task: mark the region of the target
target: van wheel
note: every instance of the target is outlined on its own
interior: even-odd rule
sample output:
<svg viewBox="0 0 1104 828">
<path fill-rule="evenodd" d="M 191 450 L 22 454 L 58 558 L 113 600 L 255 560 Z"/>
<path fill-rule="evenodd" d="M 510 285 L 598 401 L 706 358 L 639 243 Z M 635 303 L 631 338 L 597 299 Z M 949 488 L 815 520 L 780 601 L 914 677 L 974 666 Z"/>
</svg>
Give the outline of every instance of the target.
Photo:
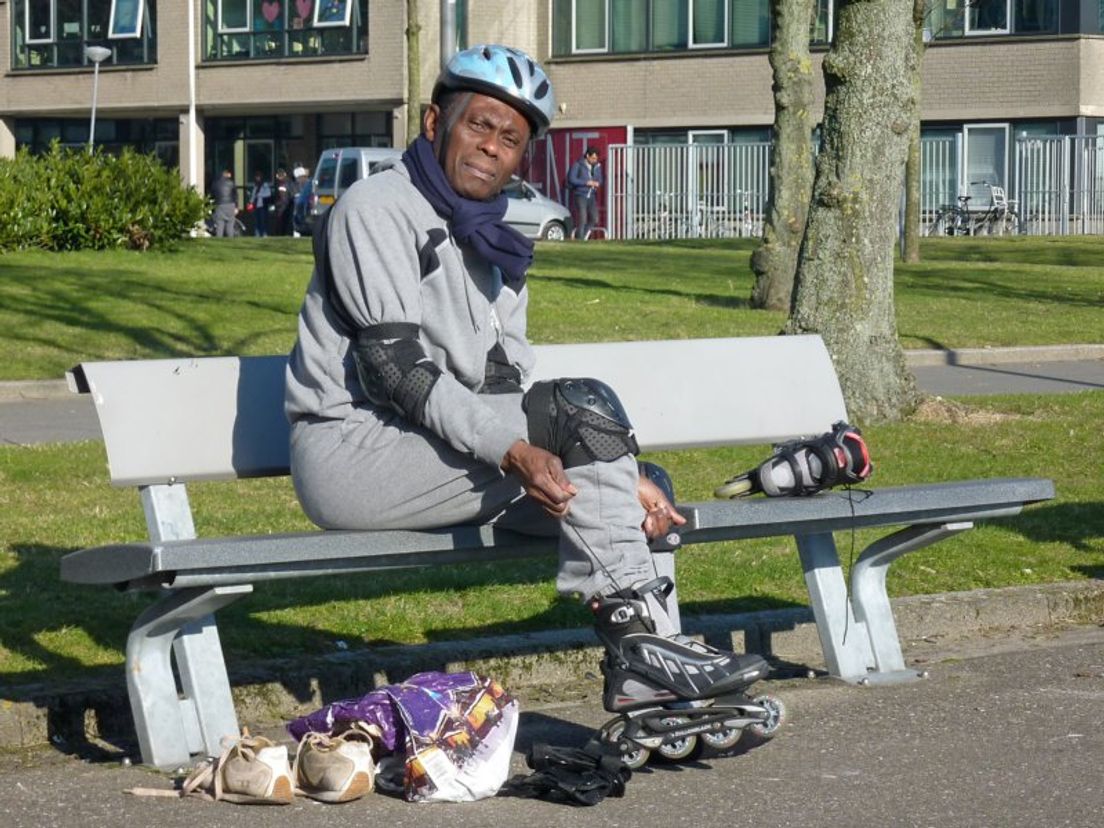
<svg viewBox="0 0 1104 828">
<path fill-rule="evenodd" d="M 541 239 L 552 241 L 563 241 L 566 237 L 566 229 L 564 224 L 558 221 L 552 221 L 542 229 Z"/>
</svg>

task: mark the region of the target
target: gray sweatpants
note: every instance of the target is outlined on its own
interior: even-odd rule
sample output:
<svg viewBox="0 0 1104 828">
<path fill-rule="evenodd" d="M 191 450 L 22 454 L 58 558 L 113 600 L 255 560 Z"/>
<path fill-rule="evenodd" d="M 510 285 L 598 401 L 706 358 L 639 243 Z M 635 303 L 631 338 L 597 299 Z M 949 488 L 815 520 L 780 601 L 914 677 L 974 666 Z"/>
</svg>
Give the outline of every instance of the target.
<svg viewBox="0 0 1104 828">
<path fill-rule="evenodd" d="M 525 494 L 518 480 L 445 444 L 439 437 L 397 416 L 382 418 L 369 410 L 357 410 L 345 420 L 299 420 L 291 428 L 291 466 L 294 485 L 305 512 L 320 527 L 334 529 L 426 529 L 462 524 L 492 523 L 527 534 L 559 537 L 558 591 L 563 595 L 577 594 L 584 599 L 613 592 L 655 578 L 655 568 L 641 528 L 645 513 L 637 498 L 638 467 L 630 455 L 609 463 L 598 462 L 566 470 L 578 491 L 562 521 L 549 516 Z M 482 399 L 507 422 L 525 424 L 520 394 L 485 395 Z"/>
</svg>

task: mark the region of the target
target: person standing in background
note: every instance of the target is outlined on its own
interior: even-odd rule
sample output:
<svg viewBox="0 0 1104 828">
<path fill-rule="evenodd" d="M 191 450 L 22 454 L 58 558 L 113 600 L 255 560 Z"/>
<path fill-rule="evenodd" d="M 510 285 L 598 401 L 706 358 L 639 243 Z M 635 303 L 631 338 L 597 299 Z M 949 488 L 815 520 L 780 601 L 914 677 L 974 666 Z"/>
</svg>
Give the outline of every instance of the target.
<svg viewBox="0 0 1104 828">
<path fill-rule="evenodd" d="M 304 233 L 309 234 L 309 229 L 306 223 L 306 217 L 311 189 L 311 182 L 309 170 L 302 166 L 296 166 L 293 171 L 293 176 L 295 184 L 294 189 L 292 227 L 292 235 L 298 237 Z"/>
<path fill-rule="evenodd" d="M 291 223 L 293 204 L 292 182 L 284 169 L 280 167 L 277 171 L 274 183 L 274 217 L 275 225 L 273 231 L 275 235 L 284 236 L 291 235 Z"/>
<path fill-rule="evenodd" d="M 235 218 L 238 211 L 236 203 L 237 193 L 231 169 L 224 169 L 221 174 L 212 184 L 211 195 L 215 205 L 212 217 L 213 221 L 214 233 L 215 237 L 232 237 L 236 236 Z"/>
<path fill-rule="evenodd" d="M 254 176 L 254 181 L 249 195 L 248 208 L 254 218 L 254 235 L 258 237 L 265 237 L 269 236 L 268 225 L 268 212 L 272 196 L 272 191 L 270 185 L 264 178 L 262 171 L 256 170 Z"/>
<path fill-rule="evenodd" d="M 586 240 L 592 230 L 598 223 L 598 202 L 597 191 L 603 183 L 603 170 L 599 162 L 597 148 L 587 147 L 583 157 L 573 164 L 568 174 L 568 184 L 571 192 L 575 210 L 575 239 Z"/>
</svg>

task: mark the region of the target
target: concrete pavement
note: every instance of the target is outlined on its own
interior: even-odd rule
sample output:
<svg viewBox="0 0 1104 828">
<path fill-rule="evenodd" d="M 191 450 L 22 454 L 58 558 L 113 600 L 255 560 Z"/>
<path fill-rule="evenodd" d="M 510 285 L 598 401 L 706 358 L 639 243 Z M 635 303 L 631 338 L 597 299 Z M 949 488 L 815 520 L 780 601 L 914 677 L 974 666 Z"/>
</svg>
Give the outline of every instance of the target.
<svg viewBox="0 0 1104 828">
<path fill-rule="evenodd" d="M 774 741 L 751 751 L 672 765 L 654 764 L 632 776 L 623 799 L 609 798 L 591 809 L 505 796 L 461 805 L 413 805 L 377 792 L 347 805 L 329 806 L 306 800 L 261 812 L 226 803 L 135 797 L 123 792 L 134 786 L 170 789 L 170 778 L 136 767 L 124 767 L 108 752 L 89 762 L 53 751 L 0 754 L 0 825 L 23 828 L 157 825 L 161 828 L 234 825 L 261 817 L 265 824 L 285 826 L 417 826 L 447 824 L 455 828 L 519 825 L 577 828 L 588 826 L 724 826 L 728 828 L 939 826 L 1002 828 L 1096 828 L 1104 811 L 1102 706 L 1104 702 L 1104 627 L 1081 626 L 1024 631 L 960 640 L 952 645 L 919 641 L 908 648 L 909 662 L 931 669 L 931 678 L 905 685 L 863 689 L 820 679 L 760 683 L 759 688 L 784 700 L 789 718 Z M 525 773 L 523 753 L 533 741 L 579 746 L 604 720 L 597 681 L 588 681 L 550 697 L 519 693 L 522 713 L 512 772 Z M 282 739 L 280 729 L 265 733 Z"/>
</svg>

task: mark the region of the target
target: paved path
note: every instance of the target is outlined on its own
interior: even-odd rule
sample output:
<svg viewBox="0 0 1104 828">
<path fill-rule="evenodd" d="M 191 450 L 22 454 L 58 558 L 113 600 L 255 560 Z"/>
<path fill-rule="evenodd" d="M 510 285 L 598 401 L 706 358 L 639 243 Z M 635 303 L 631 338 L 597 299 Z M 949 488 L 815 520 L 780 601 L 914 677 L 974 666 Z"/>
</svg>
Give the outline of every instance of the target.
<svg viewBox="0 0 1104 828">
<path fill-rule="evenodd" d="M 582 828 L 586 826 L 772 828 L 884 828 L 888 826 L 967 828 L 1097 828 L 1104 812 L 1104 730 L 1099 725 L 1104 702 L 1104 627 L 1082 627 L 1061 631 L 969 640 L 943 650 L 909 652 L 931 670 L 931 678 L 909 685 L 863 689 L 824 680 L 761 684 L 788 704 L 789 721 L 775 741 L 742 755 L 708 758 L 690 764 L 656 767 L 634 775 L 623 799 L 608 799 L 592 809 L 504 797 L 461 805 L 413 805 L 378 794 L 343 806 L 326 806 L 304 800 L 264 812 L 224 803 L 133 798 L 122 791 L 133 786 L 170 787 L 167 778 L 138 768 L 122 768 L 117 761 L 84 762 L 52 751 L 0 754 L 0 823 L 8 828 L 131 826 L 156 825 L 160 828 L 237 825 L 261 819 L 265 825 L 339 828 L 363 825 L 481 827 L 501 825 Z M 551 703 L 522 700 L 523 716 L 514 759 L 515 772 L 524 771 L 522 751 L 534 741 L 577 746 L 605 719 L 595 685 L 577 690 L 572 698 Z"/>
<path fill-rule="evenodd" d="M 1104 359 L 1093 360 L 957 365 L 916 366 L 912 370 L 921 388 L 929 394 L 944 396 L 959 396 L 1034 393 L 1063 393 L 1104 389 Z"/>
<path fill-rule="evenodd" d="M 1104 358 L 1088 358 L 1018 362 L 1000 362 L 998 352 L 989 357 L 998 360 L 964 364 L 919 364 L 912 368 L 920 387 L 929 394 L 947 396 L 1035 393 L 1064 393 L 1104 389 Z M 101 439 L 91 400 L 86 396 L 79 397 L 66 391 L 63 384 L 56 383 L 28 384 L 23 388 L 0 382 L 0 444 L 26 444 Z M 986 355 L 982 354 L 975 359 L 986 360 Z"/>
</svg>

